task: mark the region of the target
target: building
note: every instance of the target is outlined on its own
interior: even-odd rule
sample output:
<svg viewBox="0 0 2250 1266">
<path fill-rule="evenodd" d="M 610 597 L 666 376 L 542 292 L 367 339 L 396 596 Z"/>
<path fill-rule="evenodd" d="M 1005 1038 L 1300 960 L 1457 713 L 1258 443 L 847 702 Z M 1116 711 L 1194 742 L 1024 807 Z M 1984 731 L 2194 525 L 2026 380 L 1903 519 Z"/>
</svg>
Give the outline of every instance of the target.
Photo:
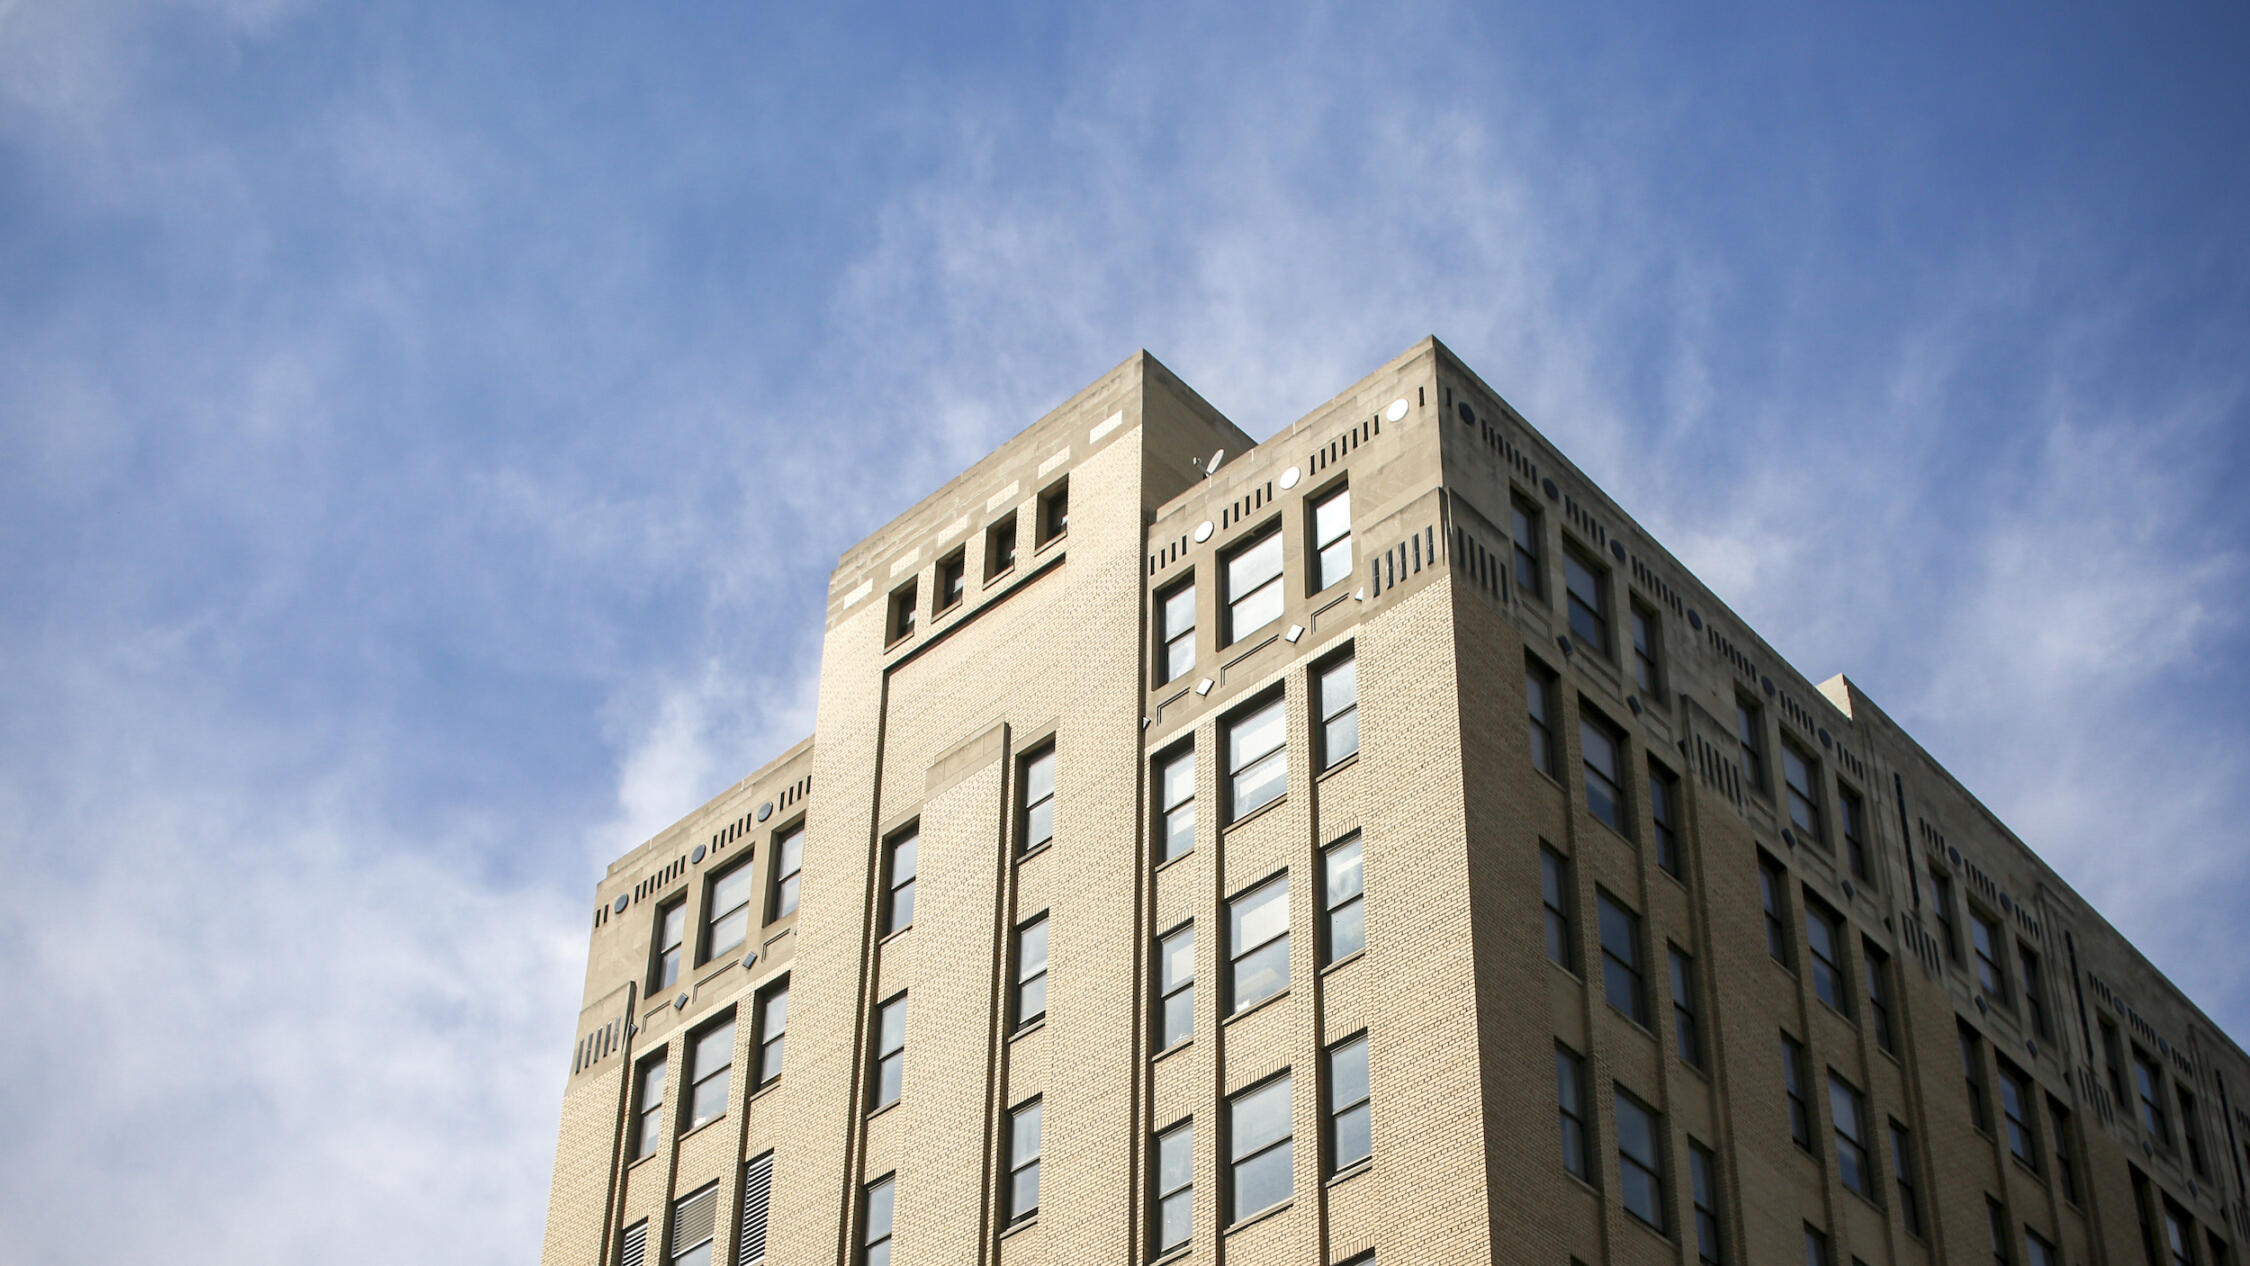
<svg viewBox="0 0 2250 1266">
<path fill-rule="evenodd" d="M 1132 357 L 842 557 L 829 592 L 816 733 L 611 866 L 596 895 L 584 1008 L 570 1061 L 543 1262 L 550 1266 L 680 1263 L 1445 1263 L 2228 1264 L 2250 1233 L 2250 1059 L 1848 680 L 1802 678 L 1441 344 L 1428 339 L 1264 444 L 1254 444 L 1147 354 Z"/>
</svg>

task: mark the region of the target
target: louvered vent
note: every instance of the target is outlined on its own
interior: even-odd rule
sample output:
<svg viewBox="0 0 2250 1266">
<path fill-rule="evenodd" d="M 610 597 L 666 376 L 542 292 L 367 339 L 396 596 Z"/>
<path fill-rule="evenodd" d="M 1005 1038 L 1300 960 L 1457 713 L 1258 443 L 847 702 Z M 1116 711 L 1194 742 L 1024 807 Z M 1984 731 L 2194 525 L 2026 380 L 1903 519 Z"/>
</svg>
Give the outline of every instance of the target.
<svg viewBox="0 0 2250 1266">
<path fill-rule="evenodd" d="M 772 1152 L 751 1160 L 746 1168 L 742 1198 L 739 1241 L 741 1266 L 756 1266 L 764 1261 L 771 1187 Z"/>
<path fill-rule="evenodd" d="M 708 1242 L 713 1237 L 718 1194 L 716 1182 L 674 1202 L 671 1241 L 675 1255 L 685 1248 Z"/>
<path fill-rule="evenodd" d="M 626 1230 L 621 1241 L 618 1266 L 644 1266 L 648 1226 L 645 1219 Z"/>
</svg>

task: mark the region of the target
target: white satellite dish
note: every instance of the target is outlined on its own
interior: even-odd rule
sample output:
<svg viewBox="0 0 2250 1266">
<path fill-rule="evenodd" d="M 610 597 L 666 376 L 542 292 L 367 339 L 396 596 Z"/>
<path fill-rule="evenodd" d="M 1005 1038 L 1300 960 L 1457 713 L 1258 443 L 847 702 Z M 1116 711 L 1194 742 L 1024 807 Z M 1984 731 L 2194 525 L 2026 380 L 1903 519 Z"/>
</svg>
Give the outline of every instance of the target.
<svg viewBox="0 0 2250 1266">
<path fill-rule="evenodd" d="M 1207 476 L 1216 472 L 1226 454 L 1225 449 L 1220 449 L 1213 454 L 1205 465 L 1205 472 Z"/>
</svg>

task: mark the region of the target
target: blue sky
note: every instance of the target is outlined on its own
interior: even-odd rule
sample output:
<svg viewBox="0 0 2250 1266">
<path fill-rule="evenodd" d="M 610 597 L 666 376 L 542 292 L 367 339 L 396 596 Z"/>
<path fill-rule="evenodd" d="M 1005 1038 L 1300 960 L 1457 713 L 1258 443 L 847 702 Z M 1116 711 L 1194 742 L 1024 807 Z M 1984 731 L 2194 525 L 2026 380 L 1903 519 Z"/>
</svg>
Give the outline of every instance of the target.
<svg viewBox="0 0 2250 1266">
<path fill-rule="evenodd" d="M 598 867 L 809 731 L 824 578 L 840 551 L 1138 347 L 1148 347 L 1254 435 L 1271 433 L 1429 332 L 1446 340 L 1814 679 L 1848 671 L 2237 1036 L 2250 1034 L 2250 840 L 2250 526 L 2250 335 L 2250 22 L 2237 6 L 2095 9 L 1311 6 L 1140 8 L 323 3 L 319 0 L 0 0 L 0 660 L 0 863 L 18 912 L 0 928 L 0 999 L 19 1026 L 0 1094 L 0 1254 L 19 1261 L 392 1262 L 441 1237 L 461 1260 L 533 1260 Z"/>
</svg>

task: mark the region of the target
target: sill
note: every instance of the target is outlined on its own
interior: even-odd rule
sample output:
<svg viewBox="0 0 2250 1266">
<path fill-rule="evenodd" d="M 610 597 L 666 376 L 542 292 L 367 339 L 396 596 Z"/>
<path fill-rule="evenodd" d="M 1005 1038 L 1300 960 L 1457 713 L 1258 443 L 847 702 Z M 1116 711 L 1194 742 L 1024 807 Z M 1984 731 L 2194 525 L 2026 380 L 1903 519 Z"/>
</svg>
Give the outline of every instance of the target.
<svg viewBox="0 0 2250 1266">
<path fill-rule="evenodd" d="M 1293 1196 L 1280 1202 L 1239 1219 L 1225 1227 L 1223 1233 L 1229 1235 L 1272 1218 L 1293 1208 Z"/>
<path fill-rule="evenodd" d="M 1356 962 L 1365 957 L 1367 950 L 1363 947 L 1340 958 L 1334 960 L 1320 969 L 1320 974 L 1324 977 L 1348 965 Z"/>
<path fill-rule="evenodd" d="M 1699 1080 L 1709 1084 L 1710 1074 L 1704 1066 L 1682 1055 L 1678 1060 L 1679 1065 Z"/>
<path fill-rule="evenodd" d="M 777 1074 L 774 1078 L 753 1089 L 748 1097 L 747 1103 L 753 1103 L 777 1089 L 783 1080 L 782 1076 Z"/>
<path fill-rule="evenodd" d="M 1054 845 L 1051 838 L 1016 854 L 1015 862 L 1020 863 L 1047 852 Z"/>
<path fill-rule="evenodd" d="M 1584 979 L 1575 969 L 1554 959 L 1550 956 L 1545 959 L 1553 968 L 1562 972 L 1573 981 L 1583 985 Z"/>
<path fill-rule="evenodd" d="M 1048 549 L 1063 543 L 1067 540 L 1069 528 L 1065 527 L 1034 546 L 1034 558 Z"/>
<path fill-rule="evenodd" d="M 2011 1160 L 2016 1168 L 2043 1184 L 2045 1180 L 2045 1175 L 2038 1167 L 2026 1161 L 2011 1150 L 2009 1154 Z"/>
<path fill-rule="evenodd" d="M 1195 850 L 1191 847 L 1158 864 L 1152 870 L 1152 874 L 1160 874 L 1194 855 Z"/>
<path fill-rule="evenodd" d="M 1290 996 L 1290 989 L 1285 987 L 1277 992 L 1245 1008 L 1240 1009 L 1227 1016 L 1222 1022 L 1222 1027 L 1230 1026 L 1237 1021 L 1272 1006 L 1279 1001 Z"/>
<path fill-rule="evenodd" d="M 1331 774 L 1347 769 L 1358 763 L 1361 752 L 1356 748 L 1353 752 L 1328 765 L 1321 770 L 1316 777 L 1316 781 L 1323 781 Z"/>
<path fill-rule="evenodd" d="M 684 1144 L 686 1140 L 713 1127 L 726 1121 L 728 1114 L 722 1113 L 698 1125 L 679 1135 L 675 1141 L 676 1144 Z"/>
<path fill-rule="evenodd" d="M 1628 1209 L 1625 1211 L 1629 1224 L 1636 1226 L 1658 1238 L 1668 1244 L 1676 1244 L 1672 1236 L 1663 1228 Z"/>
<path fill-rule="evenodd" d="M 1153 1054 L 1150 1061 L 1152 1066 L 1163 1061 L 1180 1052 L 1191 1049 L 1194 1044 L 1194 1040 L 1191 1036 Z"/>
<path fill-rule="evenodd" d="M 1855 1013 L 1838 1008 L 1824 1000 L 1815 999 L 1827 1012 L 1854 1027 L 1858 1027 L 1858 1021 Z"/>
<path fill-rule="evenodd" d="M 1842 1188 L 1850 1195 L 1856 1198 L 1872 1209 L 1881 1214 L 1884 1210 L 1884 1206 L 1874 1197 L 1866 1193 L 1858 1191 L 1848 1186 Z"/>
<path fill-rule="evenodd" d="M 1661 1044 L 1661 1039 L 1647 1024 L 1612 1003 L 1608 1003 L 1605 997 L 1605 1004 L 1612 1013 L 1625 1021 L 1636 1031 Z"/>
<path fill-rule="evenodd" d="M 1045 1012 L 1025 1023 L 1020 1024 L 1011 1031 L 1007 1040 L 1011 1042 L 1043 1029 L 1046 1025 L 1047 1016 Z"/>
<path fill-rule="evenodd" d="M 1001 1241 L 1005 1241 L 1018 1233 L 1038 1225 L 1039 1221 L 1037 1210 L 1006 1225 L 996 1238 Z"/>
<path fill-rule="evenodd" d="M 1372 1171 L 1374 1159 L 1370 1156 L 1355 1161 L 1328 1178 L 1325 1182 L 1326 1187 L 1332 1188 Z"/>
<path fill-rule="evenodd" d="M 1012 562 L 1009 566 L 984 577 L 982 583 L 984 588 L 988 589 L 1013 575 L 1016 569 L 1016 565 Z"/>
<path fill-rule="evenodd" d="M 878 946 L 884 946 L 902 938 L 913 930 L 913 924 L 910 923 L 885 934 L 879 939 Z"/>
<path fill-rule="evenodd" d="M 1599 1201 L 1601 1197 L 1601 1190 L 1586 1177 L 1570 1169 L 1566 1166 L 1563 1171 L 1565 1178 Z"/>
<path fill-rule="evenodd" d="M 1567 790 L 1554 774 L 1534 763 L 1533 765 L 1534 771 L 1544 778 L 1557 790 L 1567 796 Z"/>
<path fill-rule="evenodd" d="M 1638 841 L 1623 829 L 1612 824 L 1593 814 L 1589 811 L 1588 816 L 1599 826 L 1631 847 L 1638 849 Z"/>
<path fill-rule="evenodd" d="M 866 1120 L 871 1121 L 898 1108 L 903 1099 L 895 1099 L 891 1102 L 869 1110 L 865 1115 Z"/>
<path fill-rule="evenodd" d="M 639 1166 L 657 1158 L 661 1150 L 660 1149 L 627 1162 L 627 1167 L 628 1172 Z"/>
<path fill-rule="evenodd" d="M 1190 1243 L 1180 1245 L 1164 1250 L 1150 1260 L 1150 1266 L 1167 1266 L 1171 1263 L 1187 1260 L 1192 1251 L 1192 1239 Z"/>
<path fill-rule="evenodd" d="M 1221 831 L 1231 831 L 1240 826 L 1267 814 L 1288 801 L 1288 795 L 1286 790 L 1283 794 L 1247 814 L 1236 817 L 1222 826 Z"/>
<path fill-rule="evenodd" d="M 962 607 L 965 597 L 965 593 L 963 598 L 957 598 L 945 605 L 934 609 L 930 615 L 933 621 L 950 615 Z"/>
<path fill-rule="evenodd" d="M 905 633 L 893 637 L 885 642 L 884 647 L 886 653 L 912 640 L 914 636 L 914 631 L 910 630 Z"/>
</svg>

